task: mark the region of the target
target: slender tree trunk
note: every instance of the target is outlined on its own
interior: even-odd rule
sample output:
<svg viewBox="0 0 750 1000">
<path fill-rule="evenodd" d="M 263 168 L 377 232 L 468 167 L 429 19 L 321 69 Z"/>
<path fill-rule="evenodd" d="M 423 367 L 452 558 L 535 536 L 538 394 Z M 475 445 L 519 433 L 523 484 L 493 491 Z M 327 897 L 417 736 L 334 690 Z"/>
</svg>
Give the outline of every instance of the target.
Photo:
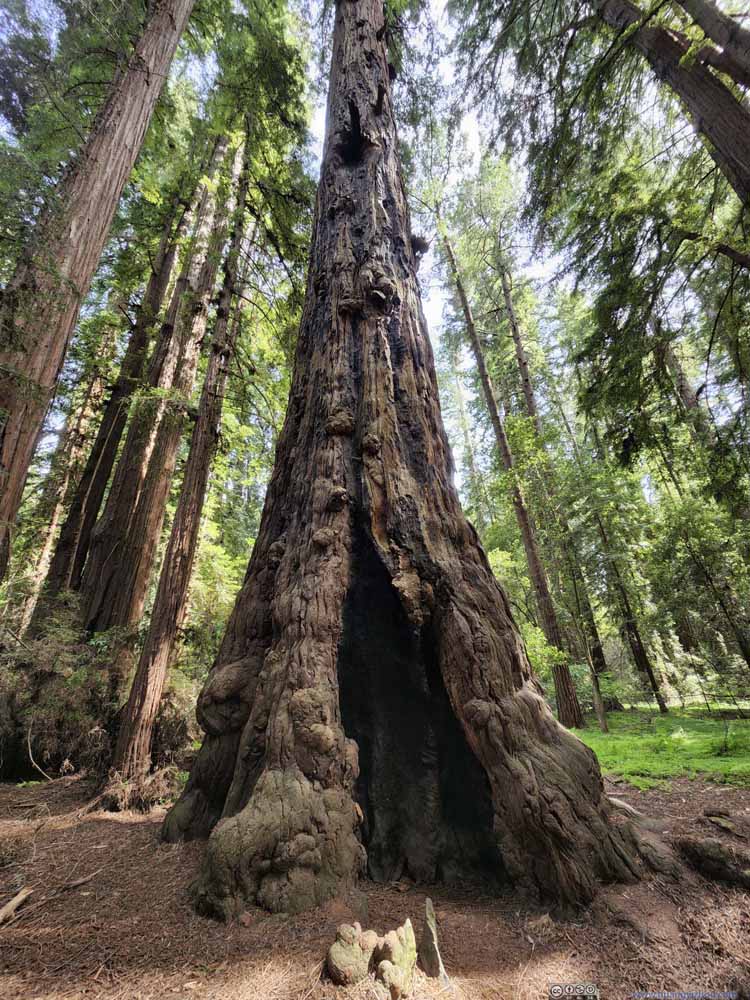
<svg viewBox="0 0 750 1000">
<path fill-rule="evenodd" d="M 227 141 L 224 137 L 216 144 L 208 172 L 209 184 L 201 189 L 194 232 L 164 320 L 150 364 L 148 385 L 157 391 L 153 399 L 137 400 L 103 513 L 92 535 L 89 557 L 81 583 L 83 619 L 89 631 L 103 631 L 114 626 L 129 627 L 140 615 L 163 517 L 167 498 L 183 424 L 185 406 L 192 387 L 206 320 L 206 312 L 215 276 L 223 224 L 217 220 L 216 198 L 213 192 L 213 179 L 226 154 Z M 152 523 L 147 526 L 150 514 L 159 518 L 155 536 Z M 163 499 L 155 499 L 155 489 Z"/>
<path fill-rule="evenodd" d="M 350 888 L 367 862 L 372 877 L 388 880 L 405 873 L 429 882 L 441 873 L 482 872 L 487 885 L 510 878 L 519 891 L 572 903 L 591 897 L 597 879 L 633 878 L 633 861 L 620 828 L 611 822 L 596 758 L 578 739 L 555 722 L 538 690 L 509 610 L 480 545 L 459 507 L 438 401 L 434 364 L 421 306 L 394 124 L 382 4 L 376 0 L 347 0 L 336 7 L 327 128 L 306 297 L 289 406 L 253 555 L 218 657 L 199 699 L 198 717 L 207 734 L 183 794 L 166 819 L 163 835 L 168 840 L 211 834 L 193 896 L 199 910 L 226 918 L 251 901 L 287 913 L 318 905 Z"/>
<path fill-rule="evenodd" d="M 549 476 L 545 477 L 545 487 L 555 510 L 557 494 L 554 474 L 546 447 L 522 332 L 518 322 L 513 301 L 511 278 L 508 269 L 501 265 L 501 280 L 505 305 L 512 337 L 518 370 L 522 385 L 527 416 L 531 419 L 540 445 L 546 457 Z M 557 518 L 561 530 L 562 546 L 567 556 L 579 606 L 588 635 L 586 645 L 597 675 L 608 670 L 586 582 L 580 563 L 570 541 L 571 531 L 565 515 L 558 511 Z M 598 692 L 598 677 L 595 685 Z"/>
<path fill-rule="evenodd" d="M 145 292 L 132 328 L 117 380 L 113 385 L 104 409 L 98 431 L 57 542 L 45 584 L 46 596 L 52 597 L 62 590 L 78 590 L 91 541 L 91 537 L 106 491 L 127 420 L 130 399 L 143 376 L 150 338 L 163 303 L 174 265 L 178 248 L 188 226 L 190 216 L 186 206 L 176 200 L 166 220 Z"/>
<path fill-rule="evenodd" d="M 587 662 L 589 669 L 592 686 L 592 698 L 595 712 L 600 729 L 604 733 L 608 732 L 608 726 L 605 703 L 601 692 L 599 676 L 592 654 L 589 638 L 584 629 L 580 628 L 581 637 L 585 648 Z M 579 611 L 578 618 L 579 623 L 583 616 L 581 612 L 581 602 L 577 579 L 573 576 L 573 587 Z"/>
<path fill-rule="evenodd" d="M 669 85 L 681 100 L 698 131 L 707 138 L 710 154 L 744 205 L 750 201 L 750 113 L 718 76 L 700 62 L 682 62 L 689 46 L 664 28 L 646 19 L 646 23 L 627 38 L 628 42 L 646 58 L 658 79 Z M 644 12 L 629 0 L 597 0 L 596 7 L 599 16 L 609 25 L 621 33 L 644 21 Z"/>
<path fill-rule="evenodd" d="M 485 400 L 493 428 L 497 446 L 504 467 L 511 477 L 511 495 L 517 521 L 522 538 L 531 580 L 534 590 L 543 632 L 549 644 L 562 653 L 565 647 L 546 572 L 536 539 L 536 532 L 519 482 L 515 472 L 513 457 L 474 321 L 471 307 L 463 285 L 452 245 L 446 234 L 443 239 L 446 254 L 462 309 L 467 333 L 479 374 Z M 553 664 L 552 672 L 560 721 L 568 727 L 584 727 L 584 721 L 567 662 Z"/>
<path fill-rule="evenodd" d="M 665 715 L 668 711 L 659 682 L 642 639 L 625 584 L 616 559 L 613 553 L 606 528 L 599 512 L 594 510 L 594 520 L 601 544 L 601 549 L 605 562 L 607 580 L 616 593 L 622 614 L 622 629 L 628 642 L 636 669 L 652 692 L 661 713 Z M 558 407 L 579 468 L 585 476 L 585 472 L 578 443 L 563 407 L 558 403 Z"/>
<path fill-rule="evenodd" d="M 641 637 L 634 611 L 617 562 L 610 558 L 608 565 L 620 601 L 624 616 L 623 621 L 623 627 L 636 668 L 644 677 L 653 693 L 660 712 L 665 715 L 668 711 L 666 703 L 661 692 L 661 688 Z M 609 549 L 609 540 L 601 520 L 597 514 L 597 519 L 600 536 L 605 546 Z"/>
<path fill-rule="evenodd" d="M 678 0 L 678 2 L 695 23 L 701 27 L 707 36 L 738 64 L 750 76 L 750 30 L 743 28 L 738 20 L 724 13 L 710 0 Z"/>
<path fill-rule="evenodd" d="M 472 443 L 463 389 L 458 363 L 458 359 L 455 355 L 452 359 L 452 364 L 455 388 L 455 394 L 460 428 L 463 440 L 465 460 L 469 472 L 470 488 L 475 499 L 477 520 L 477 525 L 480 535 L 491 519 L 491 506 L 486 494 L 482 478 L 477 470 L 474 451 Z"/>
<path fill-rule="evenodd" d="M 687 418 L 688 427 L 696 443 L 702 446 L 709 451 L 716 445 L 716 438 L 708 416 L 688 378 L 680 359 L 669 342 L 662 342 L 654 349 L 658 367 L 674 393 Z"/>
<path fill-rule="evenodd" d="M 140 657 L 118 736 L 113 765 L 114 770 L 134 789 L 149 770 L 152 734 L 165 683 L 172 648 L 186 612 L 190 578 L 199 535 L 201 517 L 211 464 L 219 438 L 225 385 L 230 361 L 239 331 L 239 309 L 231 325 L 230 312 L 237 284 L 238 266 L 244 229 L 244 217 L 248 182 L 247 149 L 246 159 L 238 187 L 236 214 L 233 232 L 224 265 L 224 277 L 218 301 L 210 353 L 179 499 L 162 568 L 148 633 Z"/>
<path fill-rule="evenodd" d="M 730 632 L 737 644 L 740 654 L 750 668 L 750 631 L 742 620 L 744 616 L 739 609 L 739 602 L 732 586 L 726 579 L 716 579 L 700 553 L 696 548 L 689 533 L 685 529 L 681 533 L 686 548 L 695 567 L 704 580 L 728 626 Z M 683 497 L 684 493 L 680 480 L 669 457 L 661 446 L 657 446 L 663 467 L 662 478 L 667 493 L 672 486 L 679 497 Z M 726 641 L 726 636 L 722 628 L 722 634 Z"/>
<path fill-rule="evenodd" d="M 59 443 L 52 458 L 37 516 L 43 516 L 45 521 L 43 540 L 32 577 L 29 595 L 24 605 L 19 631 L 22 636 L 27 632 L 34 616 L 51 559 L 58 530 L 67 505 L 72 486 L 79 471 L 88 428 L 92 420 L 93 411 L 100 405 L 103 389 L 101 377 L 97 374 L 88 380 L 83 397 L 66 421 Z"/>
<path fill-rule="evenodd" d="M 511 279 L 508 269 L 501 265 L 501 281 L 505 306 L 514 347 L 518 371 L 521 381 L 527 416 L 531 419 L 538 439 L 543 441 L 543 430 L 539 414 L 526 351 L 513 300 Z"/>
<path fill-rule="evenodd" d="M 158 0 L 151 7 L 143 32 L 126 67 L 116 73 L 107 99 L 89 137 L 56 189 L 54 203 L 41 217 L 27 249 L 2 297 L 0 316 L 0 578 L 6 572 L 10 533 L 15 519 L 31 459 L 75 324 L 105 243 L 123 187 L 130 174 L 163 87 L 177 44 L 193 7 L 193 0 Z"/>
</svg>

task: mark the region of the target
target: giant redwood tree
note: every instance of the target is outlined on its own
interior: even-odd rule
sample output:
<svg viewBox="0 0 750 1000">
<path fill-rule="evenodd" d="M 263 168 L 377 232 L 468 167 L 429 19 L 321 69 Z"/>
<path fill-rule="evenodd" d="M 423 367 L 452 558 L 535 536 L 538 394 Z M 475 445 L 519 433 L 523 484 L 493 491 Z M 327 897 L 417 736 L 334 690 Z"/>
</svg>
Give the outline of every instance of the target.
<svg viewBox="0 0 750 1000">
<path fill-rule="evenodd" d="M 220 651 L 199 699 L 198 714 L 206 736 L 184 793 L 167 817 L 163 834 L 167 840 L 210 835 L 203 868 L 193 892 L 198 909 L 226 917 L 248 900 L 289 913 L 321 902 L 348 887 L 367 866 L 372 877 L 386 880 L 405 873 L 423 881 L 477 871 L 537 896 L 577 903 L 590 897 L 597 879 L 631 878 L 636 866 L 619 827 L 612 822 L 595 757 L 579 740 L 556 723 L 539 692 L 502 590 L 459 506 L 438 401 L 433 359 L 421 307 L 395 131 L 382 0 L 339 0 L 336 11 L 326 137 L 304 313 L 298 343 L 290 403 L 253 555 Z"/>
</svg>

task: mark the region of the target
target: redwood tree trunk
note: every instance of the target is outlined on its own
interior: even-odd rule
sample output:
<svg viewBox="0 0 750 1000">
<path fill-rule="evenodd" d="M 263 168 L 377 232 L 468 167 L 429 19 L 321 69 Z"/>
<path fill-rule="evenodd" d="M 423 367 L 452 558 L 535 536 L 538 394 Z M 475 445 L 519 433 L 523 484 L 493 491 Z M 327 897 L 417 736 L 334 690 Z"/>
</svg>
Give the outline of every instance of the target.
<svg viewBox="0 0 750 1000">
<path fill-rule="evenodd" d="M 211 833 L 193 900 L 201 911 L 227 917 L 250 902 L 288 913 L 321 903 L 350 887 L 366 863 L 373 877 L 458 878 L 468 870 L 481 872 L 489 883 L 511 879 L 520 891 L 573 904 L 590 898 L 598 879 L 630 879 L 635 864 L 612 817 L 595 757 L 577 738 L 556 723 L 539 693 L 503 592 L 459 506 L 438 401 L 433 358 L 421 308 L 391 103 L 383 11 L 380 0 L 346 0 L 337 4 L 326 137 L 305 306 L 298 344 L 290 403 L 253 555 L 218 657 L 199 699 L 198 716 L 207 734 L 183 795 L 165 820 L 164 837 L 171 840 Z"/>
<path fill-rule="evenodd" d="M 553 470 L 548 460 L 548 474 L 545 478 L 545 487 L 552 503 L 561 532 L 561 544 L 569 565 L 585 629 L 588 634 L 587 644 L 595 674 L 607 672 L 607 665 L 586 582 L 581 566 L 570 540 L 572 536 L 567 519 L 557 503 L 557 492 Z M 515 312 L 510 274 L 505 267 L 501 267 L 501 280 L 504 299 L 513 341 L 517 366 L 522 385 L 527 416 L 532 420 L 535 432 L 543 452 L 548 458 L 544 437 L 522 332 Z M 598 678 L 593 678 L 594 689 L 598 692 Z"/>
<path fill-rule="evenodd" d="M 33 452 L 78 315 L 108 235 L 120 195 L 135 162 L 179 40 L 193 6 L 193 0 L 155 0 L 129 63 L 115 75 L 106 103 L 97 118 L 93 130 L 55 192 L 55 203 L 42 215 L 31 242 L 3 296 L 0 317 L 0 578 L 4 575 L 9 551 L 9 536 L 17 512 Z"/>
<path fill-rule="evenodd" d="M 463 313 L 467 333 L 475 359 L 498 450 L 504 467 L 512 479 L 511 491 L 514 509 L 523 543 L 542 628 L 548 643 L 563 653 L 565 648 L 547 574 L 537 542 L 536 531 L 514 468 L 513 457 L 474 321 L 471 307 L 463 284 L 450 240 L 445 235 L 444 246 Z M 567 662 L 563 660 L 553 664 L 552 671 L 559 717 L 564 726 L 580 728 L 584 726 L 583 716 Z"/>
<path fill-rule="evenodd" d="M 167 497 L 183 425 L 185 403 L 192 387 L 206 321 L 206 312 L 216 270 L 217 241 L 223 229 L 216 221 L 216 199 L 210 183 L 202 188 L 192 241 L 175 286 L 150 365 L 148 384 L 159 391 L 153 400 L 137 401 L 102 517 L 94 530 L 89 558 L 81 584 L 83 618 L 88 630 L 99 632 L 115 626 L 128 627 L 139 618 L 162 522 Z M 227 141 L 222 138 L 216 145 L 208 175 L 211 182 L 226 153 Z M 152 525 L 152 517 L 159 517 L 156 529 Z"/>
<path fill-rule="evenodd" d="M 724 13 L 710 0 L 678 0 L 678 2 L 688 14 L 703 30 L 708 38 L 714 42 L 742 68 L 746 74 L 750 77 L 750 30 L 743 27 L 740 21 Z"/>
<path fill-rule="evenodd" d="M 46 596 L 53 596 L 63 590 L 78 590 L 89 549 L 92 534 L 105 494 L 127 419 L 130 398 L 142 378 L 151 334 L 164 300 L 180 242 L 188 225 L 189 215 L 186 206 L 182 205 L 181 214 L 175 229 L 175 218 L 181 207 L 178 202 L 166 220 L 150 276 L 128 342 L 117 379 L 111 389 L 96 436 L 57 542 L 45 584 Z"/>
<path fill-rule="evenodd" d="M 750 113 L 732 92 L 710 68 L 699 62 L 682 61 L 688 50 L 688 45 L 674 36 L 665 28 L 647 20 L 646 24 L 629 36 L 628 42 L 646 58 L 658 79 L 669 85 L 681 100 L 698 131 L 707 138 L 710 154 L 744 204 L 750 202 Z M 597 0 L 597 13 L 609 25 L 621 33 L 644 20 L 644 12 L 629 0 Z"/>
<path fill-rule="evenodd" d="M 458 357 L 454 356 L 451 363 L 453 371 L 458 418 L 460 428 L 463 441 L 465 460 L 469 471 L 470 485 L 473 496 L 476 511 L 477 525 L 480 535 L 491 518 L 491 506 L 484 487 L 484 483 L 477 469 L 467 414 L 461 377 L 458 366 Z"/>
<path fill-rule="evenodd" d="M 128 701 L 122 719 L 112 767 L 134 789 L 149 770 L 152 734 L 166 679 L 171 651 L 186 612 L 190 578 L 199 536 L 200 523 L 211 464 L 219 438 L 225 385 L 230 361 L 239 330 L 239 313 L 230 326 L 230 311 L 236 287 L 248 182 L 247 160 L 239 182 L 235 224 L 224 266 L 224 277 L 218 302 L 210 353 L 179 499 L 162 568 L 148 633 L 139 660 Z"/>
<path fill-rule="evenodd" d="M 601 551 L 605 561 L 605 572 L 610 587 L 614 590 L 622 612 L 622 629 L 627 639 L 636 669 L 641 674 L 643 681 L 652 692 L 661 713 L 666 714 L 668 709 L 659 681 L 641 637 L 637 622 L 630 602 L 627 589 L 611 546 L 606 528 L 599 512 L 594 510 L 594 519 L 601 544 Z M 557 405 L 577 462 L 582 473 L 585 473 L 578 443 L 563 407 L 558 399 Z"/>
<path fill-rule="evenodd" d="M 641 674 L 653 694 L 661 714 L 667 714 L 668 710 L 659 682 L 647 651 L 642 639 L 638 625 L 623 578 L 616 560 L 610 556 L 608 560 L 607 569 L 620 603 L 623 614 L 623 627 L 637 671 Z M 605 552 L 611 552 L 611 548 L 606 530 L 600 517 L 597 513 L 596 518 L 599 533 L 603 543 Z"/>
<path fill-rule="evenodd" d="M 83 397 L 68 416 L 50 465 L 36 517 L 44 518 L 44 538 L 31 581 L 30 593 L 25 603 L 18 631 L 23 636 L 27 631 L 40 604 L 40 596 L 52 555 L 57 534 L 75 478 L 79 474 L 84 452 L 88 428 L 92 420 L 93 413 L 100 404 L 103 393 L 103 381 L 97 371 L 85 384 Z"/>
</svg>

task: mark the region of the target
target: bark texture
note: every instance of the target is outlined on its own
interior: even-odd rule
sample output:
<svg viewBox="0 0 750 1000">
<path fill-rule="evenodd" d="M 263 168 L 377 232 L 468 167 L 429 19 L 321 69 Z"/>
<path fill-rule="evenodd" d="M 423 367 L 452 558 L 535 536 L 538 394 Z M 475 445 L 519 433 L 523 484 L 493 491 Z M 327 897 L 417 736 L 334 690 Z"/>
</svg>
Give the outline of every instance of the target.
<svg viewBox="0 0 750 1000">
<path fill-rule="evenodd" d="M 515 472 L 513 457 L 475 323 L 470 303 L 464 287 L 453 248 L 449 238 L 444 236 L 444 246 L 463 313 L 468 337 L 475 359 L 498 450 L 504 467 L 512 478 L 511 493 L 514 510 L 521 535 L 542 629 L 548 642 L 562 653 L 565 647 L 547 573 L 537 540 L 537 533 L 520 484 Z M 569 727 L 583 728 L 584 720 L 567 662 L 561 661 L 552 665 L 553 678 L 560 722 Z M 531 391 L 529 382 L 524 391 Z M 538 424 L 535 405 L 534 412 Z"/>
<path fill-rule="evenodd" d="M 249 900 L 286 913 L 313 906 L 349 887 L 365 867 L 379 880 L 407 874 L 424 881 L 479 870 L 488 881 L 511 878 L 521 891 L 574 904 L 590 898 L 597 879 L 628 879 L 635 867 L 619 828 L 611 822 L 596 758 L 579 740 L 556 723 L 538 691 L 503 593 L 458 503 L 438 402 L 434 364 L 420 303 L 391 102 L 383 10 L 378 0 L 341 0 L 336 10 L 326 136 L 308 284 L 290 401 L 255 549 L 218 657 L 199 699 L 198 717 L 207 735 L 183 795 L 167 817 L 162 835 L 169 840 L 211 834 L 193 896 L 200 911 L 227 917 Z"/>
<path fill-rule="evenodd" d="M 140 618 L 183 428 L 186 404 L 191 392 L 207 317 L 207 309 L 217 269 L 217 256 L 226 219 L 226 206 L 217 214 L 217 199 L 210 183 L 202 187 L 194 232 L 175 286 L 150 365 L 148 385 L 156 391 L 151 399 L 137 400 L 104 511 L 94 531 L 90 553 L 81 584 L 83 617 L 88 631 L 99 632 L 116 626 L 128 627 Z M 208 174 L 211 183 L 225 155 L 228 143 L 222 138 L 216 145 Z"/>
<path fill-rule="evenodd" d="M 627 0 L 598 0 L 596 5 L 599 16 L 611 27 L 620 32 L 631 30 L 627 41 L 645 57 L 658 79 L 669 85 L 681 100 L 698 131 L 707 139 L 710 154 L 736 192 L 743 204 L 750 202 L 750 112 L 711 69 L 700 62 L 681 62 L 688 51 L 688 45 L 663 27 L 650 22 L 639 7 Z"/>
<path fill-rule="evenodd" d="M 133 324 L 118 376 L 112 387 L 103 411 L 97 434 L 76 488 L 54 552 L 45 584 L 46 596 L 53 596 L 63 590 L 78 590 L 91 542 L 91 538 L 105 495 L 127 420 L 130 399 L 143 376 L 150 339 L 165 297 L 180 242 L 189 223 L 189 213 L 184 205 L 176 203 L 166 220 L 147 285 Z"/>
<path fill-rule="evenodd" d="M 211 464 L 219 438 L 224 394 L 229 365 L 239 329 L 239 313 L 230 324 L 230 312 L 236 288 L 248 181 L 247 163 L 239 181 L 235 223 L 224 266 L 224 276 L 217 306 L 209 357 L 178 503 L 162 567 L 148 633 L 139 660 L 128 701 L 122 719 L 112 767 L 134 787 L 149 770 L 153 729 L 166 680 L 170 656 L 176 636 L 183 622 L 187 606 L 190 578 L 199 536 L 200 524 Z"/>
<path fill-rule="evenodd" d="M 87 293 L 113 219 L 119 198 L 133 167 L 170 66 L 177 44 L 193 7 L 193 0 L 158 0 L 149 9 L 148 19 L 127 66 L 115 76 L 107 99 L 84 146 L 59 185 L 53 205 L 41 218 L 31 242 L 3 296 L 0 312 L 0 577 L 5 573 L 9 549 L 9 536 L 21 499 L 29 465 L 82 302 Z"/>
<path fill-rule="evenodd" d="M 690 17 L 702 28 L 708 38 L 716 44 L 750 77 L 750 30 L 743 27 L 740 21 L 726 14 L 711 0 L 677 0 Z"/>
</svg>

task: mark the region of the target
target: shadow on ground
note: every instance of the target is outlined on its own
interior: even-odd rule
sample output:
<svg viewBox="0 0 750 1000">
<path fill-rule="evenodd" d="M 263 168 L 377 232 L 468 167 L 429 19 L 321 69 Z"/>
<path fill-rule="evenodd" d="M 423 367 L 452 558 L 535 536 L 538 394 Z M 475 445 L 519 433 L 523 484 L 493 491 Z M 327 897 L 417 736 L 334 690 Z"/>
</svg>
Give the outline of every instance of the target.
<svg viewBox="0 0 750 1000">
<path fill-rule="evenodd" d="M 24 885 L 35 892 L 13 922 L 0 930 L 0 998 L 103 998 L 107 1000 L 351 1000 L 372 1000 L 383 995 L 372 981 L 345 992 L 321 977 L 322 959 L 338 924 L 352 917 L 343 903 L 334 902 L 322 911 L 290 918 L 253 909 L 228 927 L 197 916 L 188 906 L 187 889 L 199 866 L 203 845 L 160 845 L 156 837 L 163 814 L 78 814 L 86 791 L 76 779 L 63 780 L 33 787 L 0 786 L 0 906 Z M 438 915 L 443 956 L 457 996 L 485 1000 L 530 1000 L 548 996 L 551 983 L 595 983 L 606 1000 L 618 1000 L 640 990 L 728 990 L 750 978 L 750 894 L 716 885 L 688 873 L 678 882 L 653 877 L 635 886 L 605 888 L 594 906 L 574 921 L 559 923 L 508 898 L 490 898 L 474 887 L 427 889 L 404 882 L 389 886 L 365 885 L 370 925 L 381 933 L 410 917 L 418 929 L 427 893 L 433 897 Z M 682 780 L 665 789 L 638 792 L 621 784 L 616 793 L 642 810 L 663 815 L 669 831 L 706 830 L 699 817 L 707 803 L 750 816 L 750 791 Z M 439 985 L 419 976 L 415 997 L 439 997 Z"/>
</svg>

